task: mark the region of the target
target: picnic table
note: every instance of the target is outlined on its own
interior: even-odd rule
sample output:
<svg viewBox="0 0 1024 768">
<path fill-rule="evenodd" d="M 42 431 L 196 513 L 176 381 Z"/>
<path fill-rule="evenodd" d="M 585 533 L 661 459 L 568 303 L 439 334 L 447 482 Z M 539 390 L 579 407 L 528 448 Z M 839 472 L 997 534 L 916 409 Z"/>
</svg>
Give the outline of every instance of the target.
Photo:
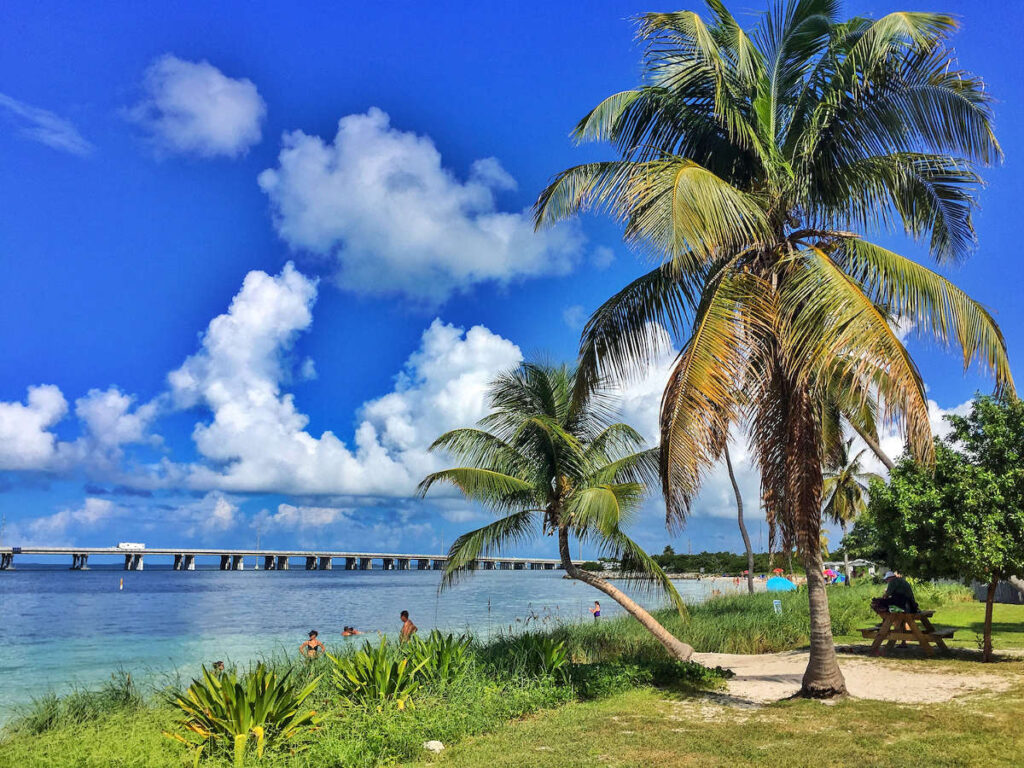
<svg viewBox="0 0 1024 768">
<path fill-rule="evenodd" d="M 899 641 L 909 641 L 918 642 L 928 657 L 934 654 L 933 644 L 943 650 L 948 650 L 943 640 L 954 638 L 954 629 L 935 629 L 930 620 L 935 611 L 922 611 L 917 613 L 897 612 L 880 613 L 881 623 L 876 626 L 861 629 L 862 637 L 874 639 L 871 648 L 874 655 L 883 655 L 886 650 L 890 649 Z M 885 642 L 885 648 L 881 647 Z"/>
</svg>

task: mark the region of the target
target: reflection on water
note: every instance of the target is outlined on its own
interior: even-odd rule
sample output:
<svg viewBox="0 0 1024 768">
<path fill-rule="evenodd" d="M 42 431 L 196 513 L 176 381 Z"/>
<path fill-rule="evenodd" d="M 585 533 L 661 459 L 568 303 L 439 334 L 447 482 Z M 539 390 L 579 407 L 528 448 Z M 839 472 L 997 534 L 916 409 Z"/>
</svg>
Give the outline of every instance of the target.
<svg viewBox="0 0 1024 768">
<path fill-rule="evenodd" d="M 181 671 L 191 674 L 200 663 L 216 659 L 246 660 L 263 653 L 295 651 L 309 629 L 317 629 L 327 646 L 352 641 L 340 637 L 341 626 L 352 625 L 365 632 L 398 632 L 400 610 L 407 609 L 422 632 L 435 627 L 457 631 L 471 630 L 479 636 L 536 625 L 592 620 L 588 610 L 594 599 L 601 599 L 604 617 L 619 615 L 622 609 L 595 589 L 563 578 L 560 571 L 480 571 L 438 596 L 439 571 L 236 571 L 202 570 L 183 572 L 155 569 L 138 572 L 101 568 L 81 572 L 19 565 L 19 570 L 0 573 L 0 715 L 52 687 L 60 692 L 75 684 L 96 685 L 118 667 L 152 678 Z M 676 585 L 687 601 L 700 602 L 714 589 L 732 588 L 731 579 L 725 588 L 721 582 L 678 581 Z M 627 591 L 651 608 L 662 604 L 659 598 Z"/>
</svg>

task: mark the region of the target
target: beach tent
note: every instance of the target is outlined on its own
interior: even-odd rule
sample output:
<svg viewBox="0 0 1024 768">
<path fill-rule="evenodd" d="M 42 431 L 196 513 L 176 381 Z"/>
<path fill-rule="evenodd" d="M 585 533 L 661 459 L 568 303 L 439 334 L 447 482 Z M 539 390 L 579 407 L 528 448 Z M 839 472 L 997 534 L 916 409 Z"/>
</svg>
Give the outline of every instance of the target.
<svg viewBox="0 0 1024 768">
<path fill-rule="evenodd" d="M 766 583 L 766 589 L 769 591 L 795 591 L 797 588 L 793 582 L 783 577 L 775 576 L 777 577 L 770 578 Z"/>
</svg>

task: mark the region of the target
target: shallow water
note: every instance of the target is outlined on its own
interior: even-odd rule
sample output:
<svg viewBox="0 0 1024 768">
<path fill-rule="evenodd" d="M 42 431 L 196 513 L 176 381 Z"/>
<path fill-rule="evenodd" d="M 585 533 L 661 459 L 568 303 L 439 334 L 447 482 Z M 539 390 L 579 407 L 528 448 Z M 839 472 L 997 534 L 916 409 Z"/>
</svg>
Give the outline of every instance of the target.
<svg viewBox="0 0 1024 768">
<path fill-rule="evenodd" d="M 61 692 L 75 686 L 93 686 L 109 678 L 111 672 L 120 667 L 140 678 L 157 681 L 177 673 L 194 674 L 199 664 L 217 659 L 244 661 L 274 651 L 295 652 L 309 629 L 317 629 L 328 647 L 353 640 L 340 638 L 342 625 L 353 625 L 365 632 L 398 632 L 400 610 L 408 609 L 422 633 L 434 627 L 457 631 L 471 630 L 479 636 L 529 627 L 588 620 L 593 599 L 602 599 L 604 618 L 621 614 L 621 608 L 588 585 L 562 578 L 561 571 L 479 571 L 439 597 L 437 593 L 440 571 L 237 571 L 201 570 L 181 572 L 153 567 L 138 573 L 100 566 L 88 571 L 70 571 L 62 566 L 19 565 L 17 570 L 0 574 L 0 721 L 18 706 L 51 689 Z M 684 600 L 700 603 L 715 589 L 732 589 L 732 581 L 676 581 Z M 649 595 L 634 595 L 649 608 L 661 605 L 663 600 Z"/>
</svg>

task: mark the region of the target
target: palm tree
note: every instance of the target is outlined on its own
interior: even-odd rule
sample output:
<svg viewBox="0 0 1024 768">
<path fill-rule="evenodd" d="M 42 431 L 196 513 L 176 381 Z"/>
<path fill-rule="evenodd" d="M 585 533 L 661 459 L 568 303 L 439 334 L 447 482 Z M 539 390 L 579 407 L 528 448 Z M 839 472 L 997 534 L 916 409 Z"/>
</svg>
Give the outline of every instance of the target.
<svg viewBox="0 0 1024 768">
<path fill-rule="evenodd" d="M 747 581 L 749 594 L 754 594 L 754 556 L 750 540 L 744 519 L 744 512 L 742 496 L 735 475 L 727 444 L 723 450 L 727 471 L 736 499 L 738 523 L 745 549 L 747 560 Z"/>
<path fill-rule="evenodd" d="M 836 456 L 826 464 L 823 482 L 824 516 L 841 527 L 842 535 L 845 540 L 848 527 L 866 508 L 869 483 L 872 479 L 881 479 L 877 474 L 864 471 L 861 460 L 865 450 L 852 454 L 852 439 L 845 442 Z M 851 581 L 851 571 L 848 553 L 844 543 L 844 569 L 848 587 Z"/>
<path fill-rule="evenodd" d="M 557 536 L 559 557 L 566 574 L 607 594 L 632 615 L 677 659 L 688 660 L 694 649 L 674 637 L 651 614 L 607 580 L 575 566 L 570 554 L 570 536 L 591 542 L 622 562 L 622 567 L 638 585 L 663 590 L 682 616 L 686 605 L 659 565 L 621 529 L 638 510 L 645 495 L 645 483 L 658 481 L 658 450 L 643 448 L 643 439 L 631 426 L 613 421 L 614 403 L 605 393 L 577 386 L 575 369 L 526 364 L 495 379 L 490 390 L 491 413 L 476 428 L 458 429 L 439 436 L 430 449 L 444 449 L 463 465 L 431 474 L 420 483 L 418 491 L 424 496 L 435 483 L 450 483 L 467 498 L 500 514 L 496 521 L 460 536 L 451 546 L 441 584 L 442 590 L 476 567 L 478 558 L 544 534 Z"/>
<path fill-rule="evenodd" d="M 682 523 L 709 469 L 720 459 L 732 424 L 743 421 L 761 477 L 762 503 L 784 541 L 796 541 L 807 572 L 810 604 L 810 657 L 800 693 L 821 698 L 846 692 L 835 654 L 819 548 L 823 459 L 821 404 L 830 380 L 845 379 L 852 397 L 883 403 L 881 419 L 904 428 L 911 456 L 929 462 L 933 448 L 921 375 L 892 326 L 901 318 L 943 343 L 961 346 L 965 365 L 976 361 L 994 373 L 997 391 L 1014 391 L 1003 336 L 989 313 L 940 274 L 866 239 L 863 234 L 897 226 L 926 242 L 940 266 L 962 260 L 976 240 L 971 215 L 980 181 L 976 168 L 1002 158 L 991 125 L 991 100 L 979 78 L 959 68 L 947 44 L 957 24 L 947 15 L 895 12 L 877 20 L 838 18 L 838 0 L 787 0 L 774 3 L 750 32 L 742 28 L 720 0 L 706 0 L 707 18 L 690 11 L 645 14 L 638 22 L 644 44 L 645 83 L 607 98 L 582 119 L 574 132 L 578 141 L 608 140 L 618 157 L 573 167 L 557 175 L 535 203 L 537 227 L 589 210 L 609 213 L 623 223 L 625 241 L 657 257 L 659 265 L 621 290 L 596 311 L 582 333 L 577 387 L 589 388 L 608 374 L 633 375 L 665 350 L 650 324 L 662 323 L 682 347 L 663 396 L 661 419 L 661 477 L 668 521 Z"/>
</svg>

